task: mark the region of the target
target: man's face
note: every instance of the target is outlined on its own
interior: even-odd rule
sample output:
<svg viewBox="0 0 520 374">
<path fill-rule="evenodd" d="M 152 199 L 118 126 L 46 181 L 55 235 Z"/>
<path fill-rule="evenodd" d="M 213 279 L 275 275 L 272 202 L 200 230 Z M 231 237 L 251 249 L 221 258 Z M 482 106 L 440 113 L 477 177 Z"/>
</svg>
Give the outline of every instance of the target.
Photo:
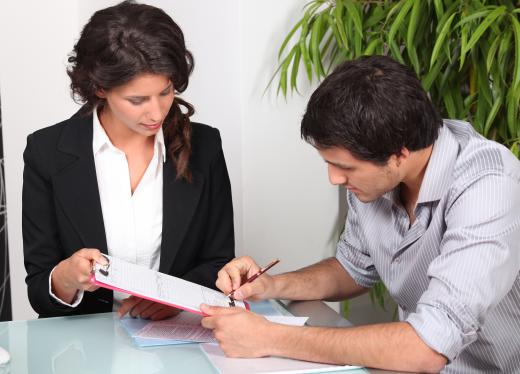
<svg viewBox="0 0 520 374">
<path fill-rule="evenodd" d="M 372 162 L 357 159 L 346 149 L 339 147 L 332 147 L 330 148 L 318 148 L 318 152 L 328 165 L 329 180 L 334 185 L 341 185 L 356 195 L 359 200 L 363 202 L 370 202 L 375 200 L 396 187 L 401 181 L 403 177 L 399 168 L 398 156 L 391 156 L 386 166 L 381 166 Z"/>
</svg>

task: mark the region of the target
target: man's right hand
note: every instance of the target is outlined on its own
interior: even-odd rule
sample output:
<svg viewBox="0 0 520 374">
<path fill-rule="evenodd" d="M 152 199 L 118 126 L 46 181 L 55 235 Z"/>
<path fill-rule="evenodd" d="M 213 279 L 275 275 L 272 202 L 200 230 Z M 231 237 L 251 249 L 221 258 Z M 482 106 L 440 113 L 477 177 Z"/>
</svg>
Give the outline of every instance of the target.
<svg viewBox="0 0 520 374">
<path fill-rule="evenodd" d="M 234 291 L 233 298 L 237 300 L 259 300 L 268 299 L 274 297 L 274 281 L 273 277 L 265 273 L 260 276 L 251 283 L 244 283 L 247 279 L 255 274 L 261 269 L 254 261 L 251 257 L 247 256 L 236 258 L 224 266 L 218 273 L 218 278 L 215 285 L 224 293 L 228 294 Z"/>
<path fill-rule="evenodd" d="M 73 255 L 59 263 L 54 270 L 52 274 L 51 283 L 53 293 L 61 300 L 68 303 L 72 303 L 78 291 L 82 290 L 87 291 L 93 291 L 99 288 L 90 282 L 93 261 L 106 266 L 107 260 L 98 249 L 88 248 L 83 248 L 74 253 Z"/>
</svg>

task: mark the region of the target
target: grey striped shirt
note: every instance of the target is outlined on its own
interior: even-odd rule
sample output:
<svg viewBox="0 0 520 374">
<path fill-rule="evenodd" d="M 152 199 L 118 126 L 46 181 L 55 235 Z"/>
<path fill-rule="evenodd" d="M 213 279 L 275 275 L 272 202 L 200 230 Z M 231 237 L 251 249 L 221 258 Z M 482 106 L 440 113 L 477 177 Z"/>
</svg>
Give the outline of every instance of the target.
<svg viewBox="0 0 520 374">
<path fill-rule="evenodd" d="M 416 220 L 410 229 L 408 215 L 399 201 L 399 191 L 395 190 L 370 203 L 360 202 L 353 193 L 347 192 L 349 208 L 345 231 L 338 244 L 336 257 L 358 284 L 368 288 L 381 279 L 399 306 L 400 319 L 409 323 L 426 344 L 449 359 L 450 363 L 444 369 L 443 373 L 520 373 L 520 162 L 504 147 L 477 134 L 468 122 L 445 120 L 434 146 L 421 187 L 415 211 Z"/>
</svg>

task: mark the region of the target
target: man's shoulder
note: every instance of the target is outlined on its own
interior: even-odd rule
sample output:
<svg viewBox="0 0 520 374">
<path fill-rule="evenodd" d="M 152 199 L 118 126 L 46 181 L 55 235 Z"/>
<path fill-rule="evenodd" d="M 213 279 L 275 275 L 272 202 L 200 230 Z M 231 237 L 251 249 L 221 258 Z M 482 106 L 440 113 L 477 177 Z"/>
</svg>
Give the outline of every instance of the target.
<svg viewBox="0 0 520 374">
<path fill-rule="evenodd" d="M 509 149 L 493 140 L 487 139 L 478 133 L 468 122 L 457 120 L 444 120 L 444 124 L 449 132 L 453 135 L 457 142 L 459 149 L 456 162 L 454 166 L 453 175 L 455 180 L 474 179 L 488 174 L 499 175 L 506 175 L 514 177 L 520 181 L 520 162 Z"/>
</svg>

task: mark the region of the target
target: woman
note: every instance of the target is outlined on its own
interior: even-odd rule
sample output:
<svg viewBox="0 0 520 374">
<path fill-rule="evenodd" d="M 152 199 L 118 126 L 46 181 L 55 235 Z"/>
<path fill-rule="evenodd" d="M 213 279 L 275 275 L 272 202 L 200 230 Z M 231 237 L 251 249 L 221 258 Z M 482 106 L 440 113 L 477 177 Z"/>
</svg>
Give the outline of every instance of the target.
<svg viewBox="0 0 520 374">
<path fill-rule="evenodd" d="M 189 118 L 194 112 L 192 106 L 175 95 L 186 89 L 193 66 L 193 57 L 186 49 L 182 31 L 165 12 L 155 7 L 126 2 L 96 12 L 85 26 L 69 60 L 69 73 L 73 95 L 85 104 L 79 112 L 67 120 L 29 135 L 24 155 L 23 222 L 24 253 L 29 298 L 32 306 L 41 317 L 103 312 L 117 310 L 121 316 L 127 313 L 144 318 L 161 319 L 175 314 L 178 310 L 141 299 L 94 287 L 89 281 L 92 262 L 104 263 L 103 253 L 213 288 L 218 270 L 234 256 L 233 216 L 230 184 L 218 131 L 205 125 L 190 122 Z"/>
</svg>

